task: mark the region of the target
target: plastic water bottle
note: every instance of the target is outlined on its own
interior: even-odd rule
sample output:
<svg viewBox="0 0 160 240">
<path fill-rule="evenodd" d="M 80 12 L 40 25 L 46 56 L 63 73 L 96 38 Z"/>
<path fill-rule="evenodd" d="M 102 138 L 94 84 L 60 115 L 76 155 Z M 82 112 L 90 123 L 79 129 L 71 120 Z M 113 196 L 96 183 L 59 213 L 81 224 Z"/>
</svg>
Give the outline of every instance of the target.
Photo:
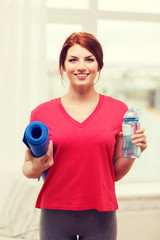
<svg viewBox="0 0 160 240">
<path fill-rule="evenodd" d="M 122 125 L 123 137 L 122 155 L 125 158 L 139 158 L 141 153 L 141 148 L 136 146 L 135 144 L 132 144 L 132 141 L 131 136 L 135 134 L 136 132 L 140 127 L 139 117 L 137 113 L 133 108 L 129 108 L 127 112 L 125 114 L 123 118 L 124 118 Z"/>
</svg>

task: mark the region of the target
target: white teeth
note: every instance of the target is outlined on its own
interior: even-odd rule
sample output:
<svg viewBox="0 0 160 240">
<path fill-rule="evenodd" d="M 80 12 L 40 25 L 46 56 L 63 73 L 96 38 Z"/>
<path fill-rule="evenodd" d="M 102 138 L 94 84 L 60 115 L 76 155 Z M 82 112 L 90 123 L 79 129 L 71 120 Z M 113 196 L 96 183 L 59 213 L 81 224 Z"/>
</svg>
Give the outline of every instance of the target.
<svg viewBox="0 0 160 240">
<path fill-rule="evenodd" d="M 76 74 L 76 76 L 83 77 L 83 76 L 87 76 L 89 74 Z"/>
</svg>

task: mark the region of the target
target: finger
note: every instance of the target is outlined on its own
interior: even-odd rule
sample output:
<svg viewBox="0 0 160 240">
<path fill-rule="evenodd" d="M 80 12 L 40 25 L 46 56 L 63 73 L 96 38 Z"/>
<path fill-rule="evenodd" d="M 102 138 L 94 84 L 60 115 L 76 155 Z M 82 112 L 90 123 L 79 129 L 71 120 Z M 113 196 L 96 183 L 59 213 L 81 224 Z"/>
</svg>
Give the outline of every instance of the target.
<svg viewBox="0 0 160 240">
<path fill-rule="evenodd" d="M 143 128 L 141 128 L 137 130 L 136 131 L 137 135 L 139 133 L 144 133 L 145 131 L 145 129 Z"/>
<path fill-rule="evenodd" d="M 54 164 L 53 155 L 50 155 L 49 157 L 45 159 L 44 164 L 44 166 L 46 169 L 50 167 Z"/>
<path fill-rule="evenodd" d="M 147 144 L 145 143 L 140 142 L 135 144 L 136 146 L 140 146 L 142 148 L 146 148 Z"/>
<path fill-rule="evenodd" d="M 122 131 L 121 133 L 120 131 L 119 136 L 122 137 L 123 135 Z"/>
<path fill-rule="evenodd" d="M 50 168 L 54 163 L 53 156 L 50 157 L 48 163 Z"/>
<path fill-rule="evenodd" d="M 53 154 L 53 144 L 52 140 L 50 140 L 48 148 L 50 154 Z"/>
<path fill-rule="evenodd" d="M 26 148 L 25 157 L 27 161 L 32 161 L 34 157 L 31 151 L 27 146 Z"/>
<path fill-rule="evenodd" d="M 142 152 L 147 148 L 147 144 L 139 143 L 136 144 L 137 147 L 141 147 L 141 152 Z"/>
<path fill-rule="evenodd" d="M 131 136 L 131 140 L 132 139 L 145 138 L 146 140 L 146 136 L 142 133 L 143 134 L 136 134 Z"/>
<path fill-rule="evenodd" d="M 53 143 L 51 139 L 49 143 L 48 149 L 45 155 L 42 156 L 40 160 L 43 164 L 46 164 L 50 162 L 50 158 L 52 162 L 53 160 Z"/>
<path fill-rule="evenodd" d="M 134 144 L 140 143 L 145 144 L 147 143 L 146 138 L 139 138 L 137 139 L 132 141 L 133 145 Z"/>
</svg>

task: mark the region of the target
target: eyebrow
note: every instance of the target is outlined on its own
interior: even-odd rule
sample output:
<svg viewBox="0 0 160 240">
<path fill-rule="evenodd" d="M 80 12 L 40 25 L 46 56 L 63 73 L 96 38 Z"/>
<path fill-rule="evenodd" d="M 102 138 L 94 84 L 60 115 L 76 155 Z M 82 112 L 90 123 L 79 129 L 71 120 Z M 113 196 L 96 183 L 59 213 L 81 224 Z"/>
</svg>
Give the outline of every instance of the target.
<svg viewBox="0 0 160 240">
<path fill-rule="evenodd" d="M 88 56 L 84 57 L 86 58 L 95 57 L 93 56 L 95 55 L 90 55 Z M 75 58 L 79 58 L 76 56 L 70 56 L 68 57 Z"/>
</svg>

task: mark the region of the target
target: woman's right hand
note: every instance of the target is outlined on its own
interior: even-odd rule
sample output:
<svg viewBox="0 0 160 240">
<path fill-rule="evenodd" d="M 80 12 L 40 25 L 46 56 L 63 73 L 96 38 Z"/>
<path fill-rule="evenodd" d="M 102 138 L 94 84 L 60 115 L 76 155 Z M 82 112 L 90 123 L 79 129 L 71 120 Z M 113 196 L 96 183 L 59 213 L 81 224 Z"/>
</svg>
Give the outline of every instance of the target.
<svg viewBox="0 0 160 240">
<path fill-rule="evenodd" d="M 39 178 L 43 171 L 44 171 L 50 167 L 54 164 L 53 157 L 53 143 L 51 140 L 49 143 L 48 149 L 45 155 L 42 156 L 38 158 L 34 157 L 31 152 L 29 148 L 26 149 L 25 158 L 25 160 L 23 166 L 22 171 L 25 176 L 29 178 Z"/>
</svg>

